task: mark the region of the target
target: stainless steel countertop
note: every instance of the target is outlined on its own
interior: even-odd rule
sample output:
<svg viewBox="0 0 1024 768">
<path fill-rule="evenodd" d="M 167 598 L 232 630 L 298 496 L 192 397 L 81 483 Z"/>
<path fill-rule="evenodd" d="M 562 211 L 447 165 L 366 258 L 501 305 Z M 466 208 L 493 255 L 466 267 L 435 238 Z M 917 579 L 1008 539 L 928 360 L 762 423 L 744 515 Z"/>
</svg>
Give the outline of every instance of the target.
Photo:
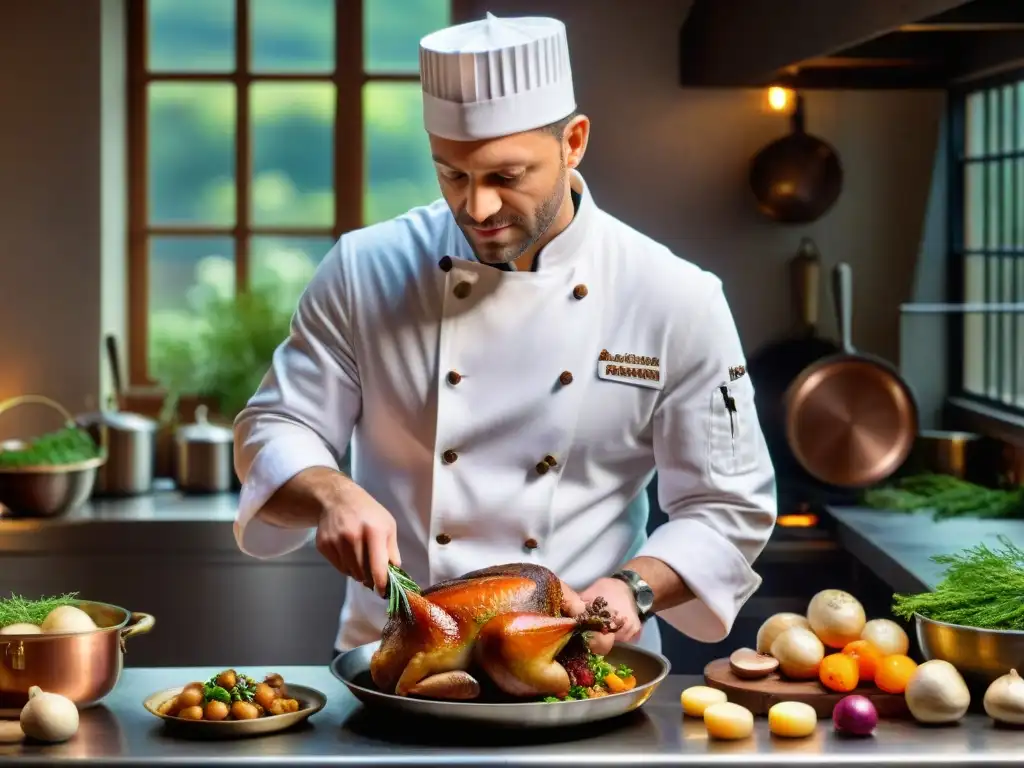
<svg viewBox="0 0 1024 768">
<path fill-rule="evenodd" d="M 701 722 L 682 716 L 678 695 L 684 688 L 701 682 L 694 676 L 670 676 L 641 711 L 587 730 L 495 733 L 479 729 L 426 727 L 413 721 L 382 721 L 367 713 L 324 666 L 244 669 L 258 678 L 274 670 L 289 680 L 317 688 L 329 698 L 327 707 L 295 731 L 231 742 L 183 741 L 165 735 L 162 722 L 143 709 L 142 701 L 153 692 L 212 675 L 217 669 L 128 669 L 104 705 L 83 712 L 79 733 L 66 744 L 48 746 L 0 744 L 0 764 L 16 766 L 71 762 L 89 765 L 144 766 L 218 765 L 441 766 L 555 766 L 559 764 L 633 766 L 664 765 L 782 765 L 905 766 L 935 764 L 1018 765 L 1024 750 L 1024 731 L 997 729 L 985 716 L 971 715 L 954 727 L 926 728 L 910 722 L 882 722 L 874 736 L 863 740 L 837 737 L 828 721 L 820 721 L 817 732 L 807 739 L 787 740 L 770 736 L 765 719 L 759 717 L 753 737 L 737 742 L 710 741 Z"/>
<path fill-rule="evenodd" d="M 839 545 L 869 567 L 876 575 L 896 592 L 916 592 L 934 589 L 942 578 L 945 567 L 931 561 L 932 556 L 951 554 L 982 543 L 998 547 L 997 537 L 1004 536 L 1024 547 L 1024 520 L 986 520 L 975 518 L 965 518 L 934 521 L 930 512 L 907 513 L 852 507 L 829 507 L 828 512 L 836 523 L 836 532 Z"/>
</svg>

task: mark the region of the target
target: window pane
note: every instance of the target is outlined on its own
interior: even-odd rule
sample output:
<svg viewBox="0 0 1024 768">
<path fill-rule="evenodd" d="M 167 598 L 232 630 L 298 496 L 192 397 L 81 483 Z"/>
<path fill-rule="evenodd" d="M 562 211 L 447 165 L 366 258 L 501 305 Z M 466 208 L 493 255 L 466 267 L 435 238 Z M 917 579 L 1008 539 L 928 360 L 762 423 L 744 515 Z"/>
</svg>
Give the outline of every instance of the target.
<svg viewBox="0 0 1024 768">
<path fill-rule="evenodd" d="M 148 187 L 150 224 L 180 223 L 230 226 L 235 220 L 235 129 L 236 122 L 234 86 L 226 83 L 153 83 L 148 90 Z"/>
<path fill-rule="evenodd" d="M 252 216 L 256 226 L 320 226 L 331 228 L 334 224 L 333 157 L 333 139 L 336 98 L 335 87 L 330 83 L 262 83 L 251 86 L 253 152 Z"/>
<path fill-rule="evenodd" d="M 148 70 L 153 71 L 194 72 L 232 72 L 235 68 L 235 0 L 148 0 Z"/>
<path fill-rule="evenodd" d="M 289 310 L 293 309 L 302 291 L 312 277 L 317 266 L 333 247 L 336 241 L 334 237 L 294 237 L 254 236 L 250 242 L 250 280 L 254 288 L 272 287 Z"/>
<path fill-rule="evenodd" d="M 149 244 L 148 331 L 149 370 L 153 378 L 164 383 L 177 383 L 181 377 L 190 378 L 190 361 L 181 354 L 199 335 L 203 326 L 202 312 L 211 299 L 229 298 L 235 294 L 234 244 L 232 238 L 190 237 L 153 237 Z M 189 386 L 193 382 L 187 381 L 182 386 Z"/>
<path fill-rule="evenodd" d="M 964 316 L 963 361 L 963 386 L 966 391 L 977 394 L 984 394 L 984 355 L 985 315 L 977 314 L 970 314 Z M 985 256 L 966 256 L 964 266 L 965 288 L 964 303 L 981 303 L 985 301 Z"/>
<path fill-rule="evenodd" d="M 1015 342 L 1013 337 L 1015 316 L 1009 313 L 998 315 L 999 333 L 998 353 L 999 357 L 999 398 L 1011 405 L 1015 399 L 1013 376 L 1016 363 L 1014 355 Z M 1012 257 L 1005 257 L 1000 260 L 998 293 L 994 294 L 995 300 L 1001 303 L 1012 303 L 1014 299 L 1014 263 L 1016 259 Z"/>
<path fill-rule="evenodd" d="M 1000 319 L 997 314 L 989 313 L 986 317 L 985 344 L 987 374 L 985 381 L 985 392 L 989 398 L 999 398 L 999 358 L 1000 348 L 999 325 Z M 1000 267 L 1000 259 L 996 257 L 988 257 L 986 268 L 986 283 L 987 287 L 986 300 L 991 303 L 998 302 L 1000 294 L 999 286 L 1001 274 Z"/>
<path fill-rule="evenodd" d="M 250 16 L 252 40 L 251 69 L 256 72 L 319 73 L 333 72 L 335 65 L 335 0 L 250 0 Z"/>
<path fill-rule="evenodd" d="M 1001 220 L 1000 215 L 1001 211 L 1000 166 L 999 161 L 990 161 L 985 164 L 985 172 L 987 192 L 986 206 L 987 230 L 985 239 L 988 247 L 993 250 L 1001 247 Z"/>
<path fill-rule="evenodd" d="M 1016 326 L 1014 359 L 1016 368 L 1016 405 L 1024 408 L 1024 314 L 1016 314 L 1015 319 Z M 1019 258 L 1016 266 L 1015 281 L 1016 285 L 1014 302 L 1024 302 L 1024 265 Z"/>
<path fill-rule="evenodd" d="M 976 92 L 969 95 L 966 100 L 965 119 L 965 154 L 970 157 L 976 157 L 984 154 L 985 144 L 985 109 L 984 92 Z"/>
<path fill-rule="evenodd" d="M 980 162 L 973 162 L 966 165 L 964 181 L 964 240 L 963 247 L 967 250 L 981 250 L 984 246 L 984 213 L 985 209 L 984 184 L 984 165 Z"/>
<path fill-rule="evenodd" d="M 1000 152 L 1000 110 L 999 89 L 991 89 L 987 91 L 986 122 L 986 141 L 985 154 L 989 155 Z"/>
<path fill-rule="evenodd" d="M 430 203 L 439 197 L 440 192 L 422 119 L 422 97 L 419 83 L 371 82 L 364 87 L 364 139 L 366 187 L 364 201 L 364 219 L 367 224 L 375 223 L 403 213 L 414 207 Z"/>
<path fill-rule="evenodd" d="M 364 4 L 364 36 L 365 68 L 367 72 L 400 72 L 417 73 L 419 69 L 419 40 L 426 35 L 450 25 L 450 0 L 373 0 Z"/>
</svg>

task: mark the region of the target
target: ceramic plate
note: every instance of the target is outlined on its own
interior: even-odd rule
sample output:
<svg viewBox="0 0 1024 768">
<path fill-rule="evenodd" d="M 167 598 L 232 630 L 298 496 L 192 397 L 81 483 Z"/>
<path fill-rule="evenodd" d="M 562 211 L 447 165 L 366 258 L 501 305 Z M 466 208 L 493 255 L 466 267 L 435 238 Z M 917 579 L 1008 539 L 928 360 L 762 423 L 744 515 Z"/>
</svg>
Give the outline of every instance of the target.
<svg viewBox="0 0 1024 768">
<path fill-rule="evenodd" d="M 290 682 L 286 683 L 288 697 L 298 700 L 300 708 L 297 712 L 266 716 L 251 720 L 199 721 L 182 719 L 159 713 L 160 705 L 183 691 L 186 686 L 179 686 L 154 693 L 145 700 L 143 704 L 147 711 L 164 721 L 168 729 L 175 734 L 194 738 L 227 739 L 277 733 L 293 727 L 306 720 L 324 708 L 327 702 L 325 695 L 314 689 Z"/>
</svg>

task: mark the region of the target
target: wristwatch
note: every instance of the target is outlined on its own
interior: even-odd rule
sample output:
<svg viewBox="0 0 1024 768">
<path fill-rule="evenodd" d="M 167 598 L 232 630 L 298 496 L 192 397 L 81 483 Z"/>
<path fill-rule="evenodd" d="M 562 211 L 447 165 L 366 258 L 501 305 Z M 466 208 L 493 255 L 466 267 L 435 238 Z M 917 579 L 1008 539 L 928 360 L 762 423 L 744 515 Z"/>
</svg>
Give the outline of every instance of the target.
<svg viewBox="0 0 1024 768">
<path fill-rule="evenodd" d="M 642 623 L 646 621 L 653 615 L 654 593 L 650 585 L 634 571 L 625 569 L 612 574 L 612 578 L 619 579 L 629 586 L 633 594 L 636 605 L 638 617 Z"/>
</svg>

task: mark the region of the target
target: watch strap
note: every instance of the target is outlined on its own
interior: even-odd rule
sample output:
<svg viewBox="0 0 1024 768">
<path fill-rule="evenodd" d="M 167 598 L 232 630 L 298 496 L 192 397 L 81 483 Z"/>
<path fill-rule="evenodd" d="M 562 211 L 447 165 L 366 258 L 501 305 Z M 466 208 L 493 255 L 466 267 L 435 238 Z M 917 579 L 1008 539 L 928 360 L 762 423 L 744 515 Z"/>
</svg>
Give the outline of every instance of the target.
<svg viewBox="0 0 1024 768">
<path fill-rule="evenodd" d="M 642 624 L 654 615 L 653 608 L 653 591 L 649 584 L 644 580 L 635 571 L 624 569 L 613 573 L 611 577 L 622 581 L 630 587 L 633 595 L 638 617 Z"/>
</svg>

